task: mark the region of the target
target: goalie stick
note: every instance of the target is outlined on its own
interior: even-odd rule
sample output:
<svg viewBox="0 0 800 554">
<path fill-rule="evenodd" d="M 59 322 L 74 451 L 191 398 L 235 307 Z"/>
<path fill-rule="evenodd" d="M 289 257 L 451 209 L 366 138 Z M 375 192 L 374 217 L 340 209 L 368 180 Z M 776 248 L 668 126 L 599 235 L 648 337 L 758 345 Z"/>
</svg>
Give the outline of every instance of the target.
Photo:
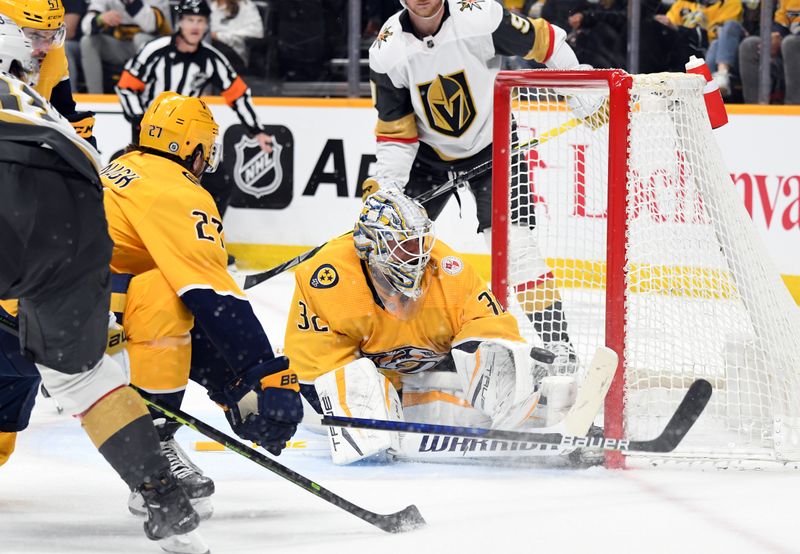
<svg viewBox="0 0 800 554">
<path fill-rule="evenodd" d="M 488 160 L 435 188 L 430 189 L 413 199 L 423 204 L 448 192 L 467 184 L 470 180 L 490 172 L 492 168 L 492 161 Z M 265 271 L 245 276 L 243 289 L 249 289 L 290 269 L 311 258 L 328 243 L 326 242 L 291 259 Z M 514 148 L 518 151 L 535 147 L 576 127 L 581 123 L 582 119 L 572 118 L 561 125 Z M 353 233 L 350 231 L 339 236 L 338 238 Z"/>
<path fill-rule="evenodd" d="M 703 379 L 698 379 L 692 383 L 680 404 L 661 434 L 654 439 L 641 441 L 622 439 L 567 435 L 556 433 L 546 433 L 463 427 L 441 425 L 327 416 L 322 418 L 321 424 L 330 426 L 358 428 L 410 433 L 454 436 L 478 439 L 490 439 L 507 440 L 543 444 L 553 444 L 565 447 L 591 448 L 626 452 L 631 451 L 666 453 L 673 451 L 693 426 L 710 399 L 712 392 L 712 388 L 709 382 Z"/>
<path fill-rule="evenodd" d="M 298 486 L 386 532 L 397 533 L 412 530 L 427 524 L 416 506 L 412 504 L 397 512 L 389 514 L 380 514 L 360 507 L 252 448 L 243 444 L 211 426 L 180 410 L 166 408 L 153 401 L 146 392 L 134 386 L 129 385 L 140 394 L 146 404 L 163 414 L 170 419 L 192 429 L 221 444 L 227 448 L 256 463 Z M 10 333 L 18 336 L 18 324 L 14 319 L 0 316 L 0 327 Z"/>
</svg>

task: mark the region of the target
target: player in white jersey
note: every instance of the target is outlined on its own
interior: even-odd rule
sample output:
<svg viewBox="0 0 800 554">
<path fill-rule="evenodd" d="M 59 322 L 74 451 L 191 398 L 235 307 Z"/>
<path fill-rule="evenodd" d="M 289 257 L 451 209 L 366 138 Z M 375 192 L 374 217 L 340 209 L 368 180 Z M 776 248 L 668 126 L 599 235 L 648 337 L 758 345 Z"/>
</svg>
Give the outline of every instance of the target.
<svg viewBox="0 0 800 554">
<path fill-rule="evenodd" d="M 105 353 L 109 318 L 111 241 L 107 228 L 100 182 L 98 154 L 48 102 L 29 86 L 38 67 L 32 56 L 32 43 L 12 20 L 0 15 L 0 246 L 0 299 L 19 298 L 18 328 L 21 351 L 34 363 L 47 389 L 69 415 L 76 416 L 101 454 L 132 490 L 141 492 L 149 516 L 143 528 L 150 539 L 163 541 L 162 548 L 174 544 L 170 537 L 181 536 L 174 541 L 197 546 L 193 552 L 205 552 L 204 544 L 194 532 L 199 520 L 186 495 L 170 472 L 168 460 L 161 452 L 156 431 L 142 399 L 129 385 L 127 371 Z M 13 388 L 0 390 L 0 423 L 5 419 L 7 407 L 17 408 Z M 0 365 L 1 377 L 26 377 L 15 363 Z M 16 325 L 2 325 L 3 332 L 16 331 Z"/>
<path fill-rule="evenodd" d="M 376 174 L 363 184 L 364 196 L 382 187 L 400 187 L 412 198 L 443 183 L 453 175 L 467 171 L 491 158 L 493 99 L 494 80 L 501 67 L 501 55 L 522 56 L 558 69 L 574 69 L 580 67 L 575 54 L 565 42 L 566 32 L 542 19 L 531 19 L 512 13 L 493 0 L 401 0 L 404 9 L 387 20 L 370 51 L 370 74 L 375 105 L 378 112 Z M 556 367 L 571 372 L 575 367 L 575 356 L 567 331 L 567 325 L 550 270 L 543 261 L 528 258 L 519 269 L 530 278 L 526 282 L 514 283 L 521 304 L 548 349 L 558 354 Z M 477 204 L 478 229 L 491 245 L 491 174 L 469 180 Z M 535 247 L 535 239 L 530 231 L 536 225 L 533 210 L 512 206 L 512 213 L 518 214 L 511 232 L 520 234 Z M 425 206 L 431 218 L 436 220 L 452 192 L 427 202 Z M 572 100 L 570 106 L 578 117 L 590 116 L 592 107 L 584 107 Z M 514 176 L 512 185 L 527 186 L 527 171 Z"/>
</svg>

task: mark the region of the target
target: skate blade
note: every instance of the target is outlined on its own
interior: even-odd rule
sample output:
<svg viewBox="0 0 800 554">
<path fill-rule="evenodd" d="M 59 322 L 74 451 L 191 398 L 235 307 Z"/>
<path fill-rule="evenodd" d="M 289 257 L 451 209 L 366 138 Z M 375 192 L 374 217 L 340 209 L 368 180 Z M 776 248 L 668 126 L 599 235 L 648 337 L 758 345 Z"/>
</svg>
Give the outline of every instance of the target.
<svg viewBox="0 0 800 554">
<path fill-rule="evenodd" d="M 192 506 L 198 514 L 200 521 L 204 521 L 210 519 L 215 511 L 210 497 L 203 497 L 205 498 L 194 499 L 190 499 Z M 130 498 L 128 505 L 129 512 L 134 516 L 142 518 L 146 518 L 147 514 L 141 495 L 136 498 Z"/>
<path fill-rule="evenodd" d="M 201 536 L 198 531 L 195 530 L 188 533 L 180 535 L 174 535 L 157 541 L 161 549 L 172 554 L 210 554 L 210 549 Z"/>
</svg>

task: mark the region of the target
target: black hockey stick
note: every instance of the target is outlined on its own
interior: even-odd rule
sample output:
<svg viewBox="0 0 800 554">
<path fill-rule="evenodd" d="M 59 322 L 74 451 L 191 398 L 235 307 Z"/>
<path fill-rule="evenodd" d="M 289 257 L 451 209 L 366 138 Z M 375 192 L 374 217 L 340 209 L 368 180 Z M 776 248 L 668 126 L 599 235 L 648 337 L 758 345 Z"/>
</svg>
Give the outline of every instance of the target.
<svg viewBox="0 0 800 554">
<path fill-rule="evenodd" d="M 466 184 L 472 179 L 490 172 L 492 168 L 492 161 L 488 160 L 442 184 L 419 195 L 413 199 L 423 204 Z M 326 242 L 318 246 L 274 267 L 259 273 L 252 274 L 245 277 L 244 286 L 245 291 L 292 268 L 312 257 L 328 243 Z M 578 126 L 582 120 L 573 118 L 561 125 L 516 147 L 515 150 L 519 151 L 535 147 Z M 350 231 L 339 236 L 338 238 L 353 233 Z"/>
<path fill-rule="evenodd" d="M 252 448 L 245 445 L 213 427 L 178 409 L 168 409 L 151 400 L 147 392 L 131 385 L 140 395 L 146 404 L 160 412 L 170 419 L 188 427 L 252 461 L 334 505 L 387 532 L 396 533 L 412 530 L 424 526 L 426 522 L 415 505 L 411 505 L 397 512 L 389 514 L 380 514 L 361 508 L 327 489 Z M 15 319 L 0 313 L 0 328 L 18 336 L 18 324 Z"/>
<path fill-rule="evenodd" d="M 545 433 L 450 426 L 444 425 L 326 416 L 321 421 L 322 425 L 391 431 L 397 432 L 453 436 L 480 439 L 506 440 L 542 444 L 553 444 L 565 447 L 576 447 L 623 451 L 634 451 L 664 453 L 673 451 L 693 426 L 711 398 L 712 388 L 709 382 L 703 379 L 698 379 L 692 383 L 677 409 L 660 435 L 654 439 L 641 441 L 596 437 L 563 435 L 558 433 Z"/>
<path fill-rule="evenodd" d="M 334 505 L 387 532 L 396 533 L 408 531 L 422 527 L 427 524 L 416 506 L 412 504 L 397 512 L 389 514 L 379 514 L 360 507 L 274 460 L 190 415 L 178 409 L 168 409 L 151 400 L 146 392 L 131 386 L 139 392 L 146 404 L 160 412 L 170 419 L 179 423 L 221 444 L 227 448 L 269 470 L 281 477 Z"/>
</svg>

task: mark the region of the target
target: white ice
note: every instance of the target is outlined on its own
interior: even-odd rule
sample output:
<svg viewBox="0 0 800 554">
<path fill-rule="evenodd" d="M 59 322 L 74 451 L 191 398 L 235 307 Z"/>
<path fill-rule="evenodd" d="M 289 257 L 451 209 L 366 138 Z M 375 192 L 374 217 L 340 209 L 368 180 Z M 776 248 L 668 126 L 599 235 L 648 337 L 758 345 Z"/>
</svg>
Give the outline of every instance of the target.
<svg viewBox="0 0 800 554">
<path fill-rule="evenodd" d="M 485 554 L 499 552 L 639 552 L 646 553 L 743 552 L 787 553 L 800 551 L 797 512 L 800 472 L 666 470 L 548 469 L 409 463 L 352 467 L 333 467 L 321 451 L 288 450 L 277 460 L 366 509 L 387 513 L 415 503 L 428 522 L 423 530 L 397 535 L 386 534 L 232 452 L 195 452 L 192 443 L 205 438 L 183 429 L 177 437 L 194 459 L 216 482 L 215 515 L 200 527 L 214 554 L 261 553 L 299 553 L 452 552 Z M 126 512 L 127 488 L 105 463 L 73 419 L 58 415 L 50 400 L 39 398 L 30 427 L 19 436 L 16 454 L 0 471 L 0 553 L 118 554 L 159 552 L 141 532 L 141 522 Z M 275 345 L 281 345 L 293 278 L 287 274 L 252 290 L 258 313 Z M 191 385 L 183 409 L 228 432 L 221 411 L 206 398 L 201 388 Z"/>
</svg>

